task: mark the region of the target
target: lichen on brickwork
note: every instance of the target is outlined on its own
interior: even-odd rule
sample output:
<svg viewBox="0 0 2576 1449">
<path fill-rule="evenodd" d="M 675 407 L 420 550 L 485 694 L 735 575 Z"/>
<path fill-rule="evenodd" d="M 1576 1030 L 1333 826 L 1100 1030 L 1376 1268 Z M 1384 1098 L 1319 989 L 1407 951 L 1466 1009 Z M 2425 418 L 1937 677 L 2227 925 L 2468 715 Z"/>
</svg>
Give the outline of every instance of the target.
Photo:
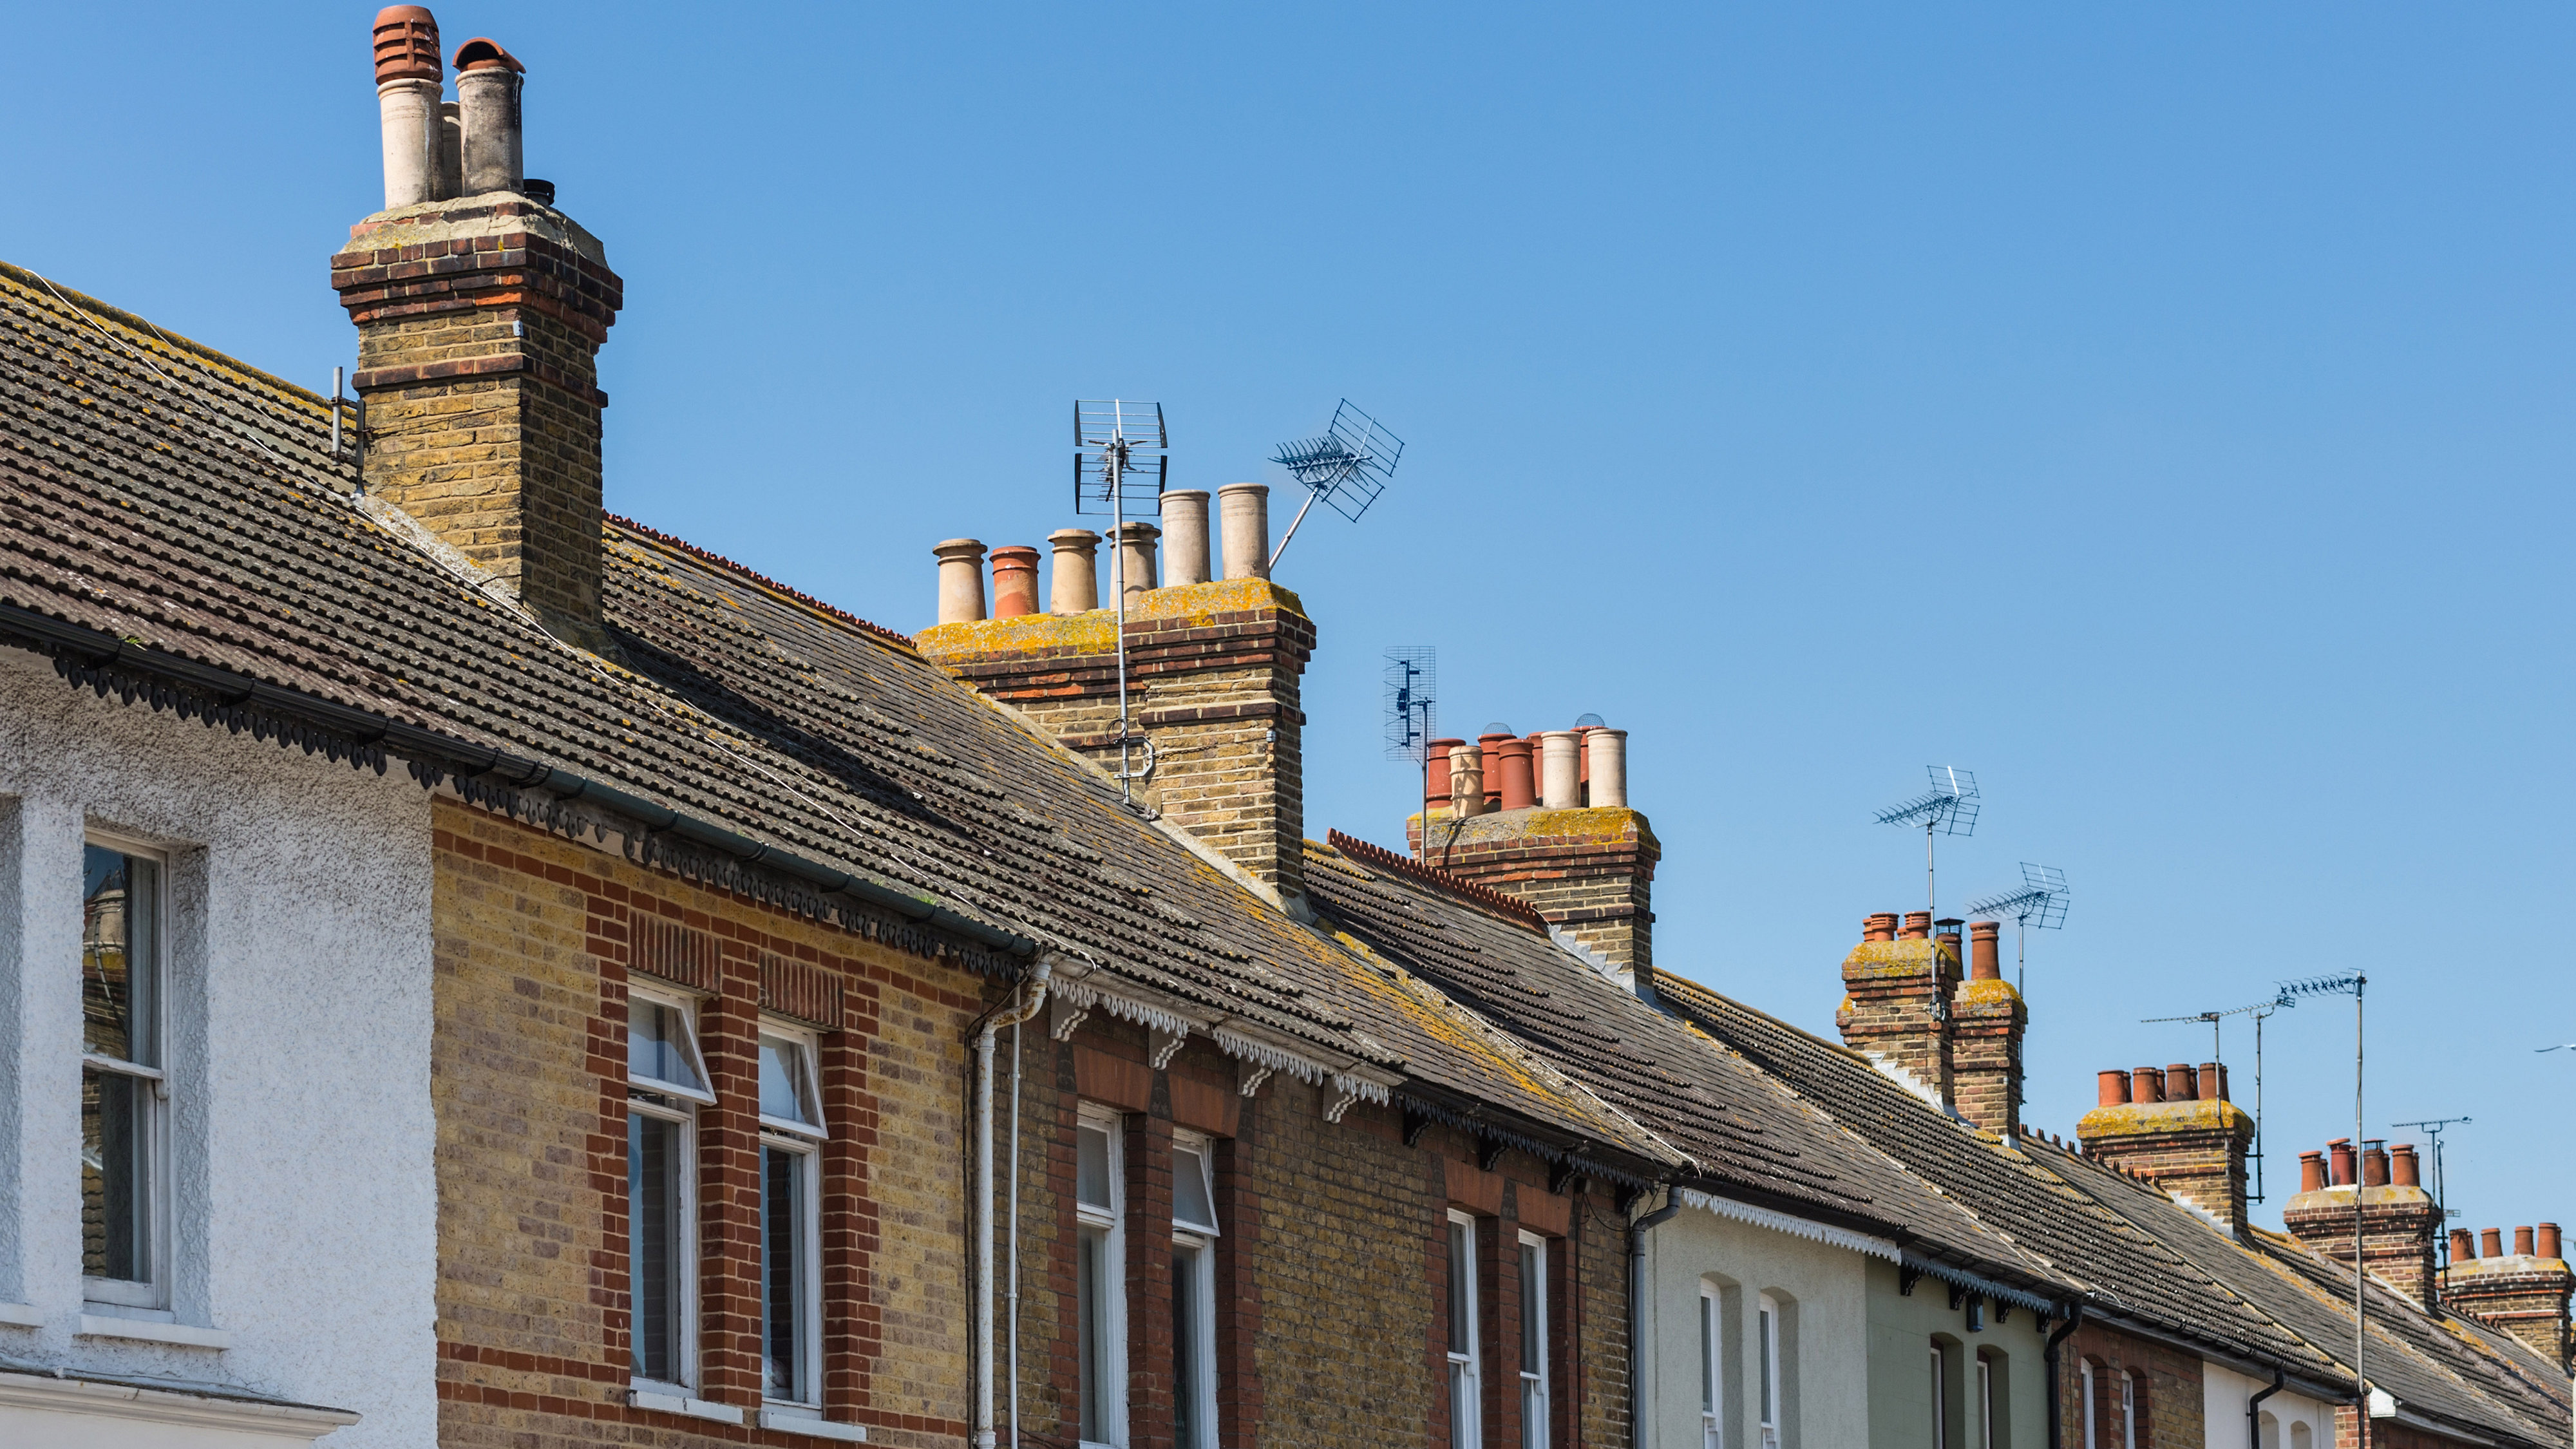
<svg viewBox="0 0 2576 1449">
<path fill-rule="evenodd" d="M 2101 1137 L 2189 1131 L 2240 1131 L 2250 1134 L 2254 1126 L 2251 1116 L 2231 1101 L 2194 1099 L 2176 1102 L 2115 1104 L 2096 1107 L 2078 1122 L 2078 1136 L 2087 1141 Z"/>
</svg>

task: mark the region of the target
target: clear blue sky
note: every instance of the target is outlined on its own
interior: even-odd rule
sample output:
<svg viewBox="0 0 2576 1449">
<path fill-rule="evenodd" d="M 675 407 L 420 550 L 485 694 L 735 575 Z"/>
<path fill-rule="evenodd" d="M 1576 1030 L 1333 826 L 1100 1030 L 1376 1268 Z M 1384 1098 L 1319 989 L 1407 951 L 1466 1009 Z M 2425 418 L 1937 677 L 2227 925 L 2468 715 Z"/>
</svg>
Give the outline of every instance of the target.
<svg viewBox="0 0 2576 1449">
<path fill-rule="evenodd" d="M 2207 1032 L 2138 1020 L 2257 1000 L 2280 978 L 2358 967 L 2372 976 L 2370 1123 L 2457 1114 L 2451 1193 L 2466 1226 L 2572 1220 L 2565 1107 L 2576 1073 L 2576 994 L 2568 969 L 2570 394 L 2570 12 L 2540 5 L 1649 7 L 583 7 L 439 5 L 448 44 L 490 33 L 528 62 L 528 164 L 606 244 L 629 304 L 604 353 L 610 504 L 897 628 L 929 623 L 936 539 L 1034 542 L 1069 518 L 1066 413 L 1075 396 L 1156 397 L 1170 410 L 1180 487 L 1259 477 L 1267 451 L 1355 398 L 1410 442 L 1396 487 L 1360 526 L 1312 521 L 1281 567 L 1322 627 L 1309 685 L 1309 823 L 1397 842 L 1412 778 L 1380 755 L 1374 715 L 1384 645 L 1439 646 L 1448 726 L 1558 727 L 1590 709 L 1631 730 L 1635 798 L 1663 839 L 1658 962 L 1830 1035 L 1840 961 L 1866 911 L 1921 905 L 1920 839 L 1869 822 L 1937 760 L 1979 772 L 1984 822 L 1944 854 L 1944 908 L 2040 859 L 2066 868 L 2077 892 L 2066 930 L 2034 940 L 2031 1118 L 2071 1131 L 2100 1068 L 2207 1056 Z M 0 125 L 21 141 L 0 189 L 0 253 L 309 385 L 355 350 L 323 261 L 381 197 L 365 5 L 26 7 L 0 60 Z M 2350 1004 L 2310 1003 L 2271 1022 L 2273 1215 L 2300 1150 L 2350 1130 Z"/>
</svg>

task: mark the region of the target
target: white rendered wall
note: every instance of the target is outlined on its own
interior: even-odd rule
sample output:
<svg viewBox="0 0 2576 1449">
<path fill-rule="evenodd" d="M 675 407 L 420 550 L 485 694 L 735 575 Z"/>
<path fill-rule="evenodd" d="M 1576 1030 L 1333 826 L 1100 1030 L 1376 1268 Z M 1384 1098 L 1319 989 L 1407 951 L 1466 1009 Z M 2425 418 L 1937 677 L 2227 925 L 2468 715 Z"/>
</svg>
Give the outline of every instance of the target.
<svg viewBox="0 0 2576 1449">
<path fill-rule="evenodd" d="M 429 797 L 398 766 L 384 776 L 67 686 L 44 658 L 0 647 L 0 1305 L 23 1305 L 34 1327 L 0 1322 L 0 1357 L 93 1372 L 165 1376 L 359 1412 L 364 1418 L 323 1441 L 335 1449 L 434 1444 L 435 1205 L 429 1071 L 433 1003 Z M 229 1335 L 230 1347 L 209 1349 L 81 1335 L 78 1061 L 83 832 L 91 826 L 164 844 L 171 850 L 168 1030 L 175 1138 L 174 1318 Z M 101 1444 L 154 1442 L 102 1422 Z"/>
<path fill-rule="evenodd" d="M 1857 1252 L 1688 1207 L 1646 1234 L 1644 1449 L 1701 1449 L 1698 1300 L 1703 1279 L 1715 1279 L 1722 1290 L 1725 1443 L 1758 1446 L 1756 1357 L 1752 1344 L 1758 1297 L 1768 1291 L 1781 1306 L 1783 1449 L 1836 1449 L 1868 1443 L 1866 1260 Z"/>
<path fill-rule="evenodd" d="M 2270 1385 L 2269 1377 L 2258 1379 L 2204 1362 L 2204 1442 L 2208 1449 L 2249 1449 L 2247 1406 L 2252 1396 Z M 2306 1442 L 2313 1449 L 2333 1449 L 2335 1428 L 2333 1407 L 2285 1389 L 2263 1400 L 2259 1411 L 2274 1418 L 2278 1433 L 2277 1449 L 2293 1449 L 2298 1441 L 2293 1427 L 2305 1423 L 2311 1432 Z"/>
</svg>

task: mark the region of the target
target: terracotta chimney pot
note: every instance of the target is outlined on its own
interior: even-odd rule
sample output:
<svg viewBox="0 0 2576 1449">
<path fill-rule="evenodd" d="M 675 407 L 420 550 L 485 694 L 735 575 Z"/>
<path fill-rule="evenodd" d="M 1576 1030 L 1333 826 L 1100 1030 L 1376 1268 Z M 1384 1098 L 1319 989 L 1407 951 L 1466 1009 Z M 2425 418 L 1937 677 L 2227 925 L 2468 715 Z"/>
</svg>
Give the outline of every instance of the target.
<svg viewBox="0 0 2576 1449">
<path fill-rule="evenodd" d="M 443 74 L 436 21 L 428 9 L 419 6 L 391 6 L 379 12 L 373 27 L 375 73 L 379 91 L 381 138 L 386 209 L 440 199 Z"/>
<path fill-rule="evenodd" d="M 2196 1077 L 2197 1095 L 2200 1100 L 2224 1100 L 2224 1083 L 2221 1066 L 2216 1063 L 2204 1063 L 2198 1070 Z"/>
<path fill-rule="evenodd" d="M 1054 531 L 1047 538 L 1053 553 L 1053 573 L 1050 592 L 1050 612 L 1060 615 L 1078 614 L 1099 608 L 1095 551 L 1102 536 L 1088 529 L 1071 528 Z"/>
<path fill-rule="evenodd" d="M 2154 1103 L 2164 1101 L 2165 1080 L 2162 1072 L 2152 1067 L 2143 1067 L 2132 1070 L 2132 1101 L 2138 1103 Z"/>
<path fill-rule="evenodd" d="M 1226 484 L 1217 491 L 1225 579 L 1268 578 L 1269 549 L 1267 535 L 1267 484 L 1247 483 Z"/>
<path fill-rule="evenodd" d="M 1172 587 L 1210 582 L 1209 493 L 1204 490 L 1173 490 L 1161 495 L 1161 515 L 1164 521 L 1167 582 Z"/>
<path fill-rule="evenodd" d="M 1927 939 L 1930 935 L 1932 919 L 1930 911 L 1905 913 L 1901 938 L 1909 940 Z"/>
<path fill-rule="evenodd" d="M 2532 1227 L 2525 1225 L 2516 1227 L 2514 1231 L 2514 1252 L 2520 1256 L 2533 1256 L 2535 1251 L 2534 1234 Z"/>
<path fill-rule="evenodd" d="M 1039 550 L 1033 546 L 1004 546 L 991 551 L 994 616 L 1000 618 L 1018 617 L 1039 613 L 1038 574 Z"/>
<path fill-rule="evenodd" d="M 2337 1138 L 2328 1143 L 2334 1186 L 2354 1185 L 2356 1181 L 2355 1149 L 2350 1139 Z"/>
<path fill-rule="evenodd" d="M 1502 810 L 1519 810 L 1532 808 L 1536 804 L 1530 744 L 1525 738 L 1502 741 L 1499 746 L 1500 770 L 1499 803 Z"/>
<path fill-rule="evenodd" d="M 1132 520 L 1122 526 L 1115 557 L 1124 570 L 1120 585 L 1124 588 L 1129 608 L 1135 607 L 1137 595 L 1157 588 L 1157 542 L 1162 531 L 1154 525 Z"/>
<path fill-rule="evenodd" d="M 2185 1063 L 2176 1063 L 2166 1067 L 2165 1101 L 2188 1101 L 2197 1099 L 2199 1095 L 2194 1067 Z"/>
<path fill-rule="evenodd" d="M 1488 732 L 1477 736 L 1485 798 L 1484 812 L 1491 813 L 1502 808 L 1503 757 L 1502 745 L 1517 738 L 1507 733 Z"/>
<path fill-rule="evenodd" d="M 2480 1256 L 2489 1259 L 2498 1258 L 2504 1255 L 2503 1242 L 2501 1229 L 2489 1228 L 2480 1231 L 2481 1247 Z"/>
<path fill-rule="evenodd" d="M 986 611 L 982 562 L 986 547 L 978 540 L 967 537 L 942 541 L 932 550 L 938 561 L 938 624 L 979 621 L 986 617 Z"/>
<path fill-rule="evenodd" d="M 1449 761 L 1449 777 L 1451 788 L 1451 813 L 1461 818 L 1481 815 L 1487 812 L 1487 799 L 1483 782 L 1482 752 L 1475 746 L 1461 744 L 1452 748 Z"/>
<path fill-rule="evenodd" d="M 2000 922 L 1994 921 L 1977 921 L 1970 925 L 1972 963 L 1971 972 L 1973 978 L 1981 980 L 2000 980 L 1999 945 Z"/>
<path fill-rule="evenodd" d="M 2451 1229 L 2450 1234 L 2450 1256 L 2453 1261 L 2471 1261 L 2476 1259 L 2477 1255 L 2471 1231 L 2464 1229 Z"/>
<path fill-rule="evenodd" d="M 442 79 L 444 73 L 436 20 L 428 8 L 415 5 L 399 5 L 382 8 L 375 17 L 373 39 L 377 83 L 396 79 Z"/>
<path fill-rule="evenodd" d="M 1874 913 L 1865 917 L 1863 941 L 1868 942 L 1886 942 L 1895 939 L 1898 920 L 1896 913 Z"/>
<path fill-rule="evenodd" d="M 2097 1073 L 2098 1105 L 2107 1106 L 2127 1104 L 2130 1100 L 2130 1079 L 2125 1071 L 2107 1070 Z"/>
<path fill-rule="evenodd" d="M 2380 1141 L 2375 1139 L 2366 1143 L 2361 1163 L 2363 1186 L 2387 1186 L 2389 1182 L 2389 1156 Z"/>
<path fill-rule="evenodd" d="M 2561 1249 L 2561 1233 L 2559 1225 L 2545 1222 L 2538 1225 L 2537 1253 L 2540 1257 L 2554 1259 L 2563 1257 Z"/>
<path fill-rule="evenodd" d="M 2303 1152 L 2301 1156 L 2302 1192 L 2315 1192 L 2323 1190 L 2328 1184 L 2327 1169 L 2323 1152 Z"/>
<path fill-rule="evenodd" d="M 2421 1188 L 2420 1166 L 2416 1151 L 2412 1144 L 2400 1144 L 2390 1149 L 2391 1175 L 2393 1183 L 2398 1186 Z"/>
</svg>

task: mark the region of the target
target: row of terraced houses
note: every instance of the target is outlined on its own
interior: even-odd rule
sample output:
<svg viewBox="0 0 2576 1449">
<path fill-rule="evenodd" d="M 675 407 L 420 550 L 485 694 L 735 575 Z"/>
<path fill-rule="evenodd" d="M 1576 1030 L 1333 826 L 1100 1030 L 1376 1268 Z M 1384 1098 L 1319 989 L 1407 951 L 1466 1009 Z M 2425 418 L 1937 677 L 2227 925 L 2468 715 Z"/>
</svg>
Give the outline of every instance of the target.
<svg viewBox="0 0 2576 1449">
<path fill-rule="evenodd" d="M 1726 974 L 1652 951 L 1657 838 L 1627 795 L 1626 735 L 1608 727 L 1443 742 L 1405 854 L 1309 825 L 1302 812 L 1300 676 L 1320 642 L 1299 597 L 1268 579 L 1264 490 L 1170 494 L 1155 527 L 1053 533 L 1048 548 L 940 542 L 938 622 L 908 638 L 604 509 L 597 355 L 625 302 L 604 248 L 521 170 L 522 61 L 483 38 L 447 51 L 427 10 L 395 6 L 373 30 L 387 192 L 327 267 L 359 340 L 348 408 L 40 276 L 0 265 L 0 1378 L 0 1445 L 63 1446 L 902 1445 L 1498 1449 L 2186 1449 L 2569 1444 L 2569 1271 L 2552 1224 L 2450 1243 L 2409 1144 L 2322 1143 L 2275 1233 L 2247 1221 L 2248 1118 L 2217 1063 L 2109 1071 L 2071 1140 L 2021 1120 L 2025 1004 L 1997 967 L 1995 924 L 1869 913 L 1842 962 L 1769 962 L 1770 981 L 1839 1001 L 1840 1042 L 1810 1036 L 1700 983 Z"/>
</svg>

